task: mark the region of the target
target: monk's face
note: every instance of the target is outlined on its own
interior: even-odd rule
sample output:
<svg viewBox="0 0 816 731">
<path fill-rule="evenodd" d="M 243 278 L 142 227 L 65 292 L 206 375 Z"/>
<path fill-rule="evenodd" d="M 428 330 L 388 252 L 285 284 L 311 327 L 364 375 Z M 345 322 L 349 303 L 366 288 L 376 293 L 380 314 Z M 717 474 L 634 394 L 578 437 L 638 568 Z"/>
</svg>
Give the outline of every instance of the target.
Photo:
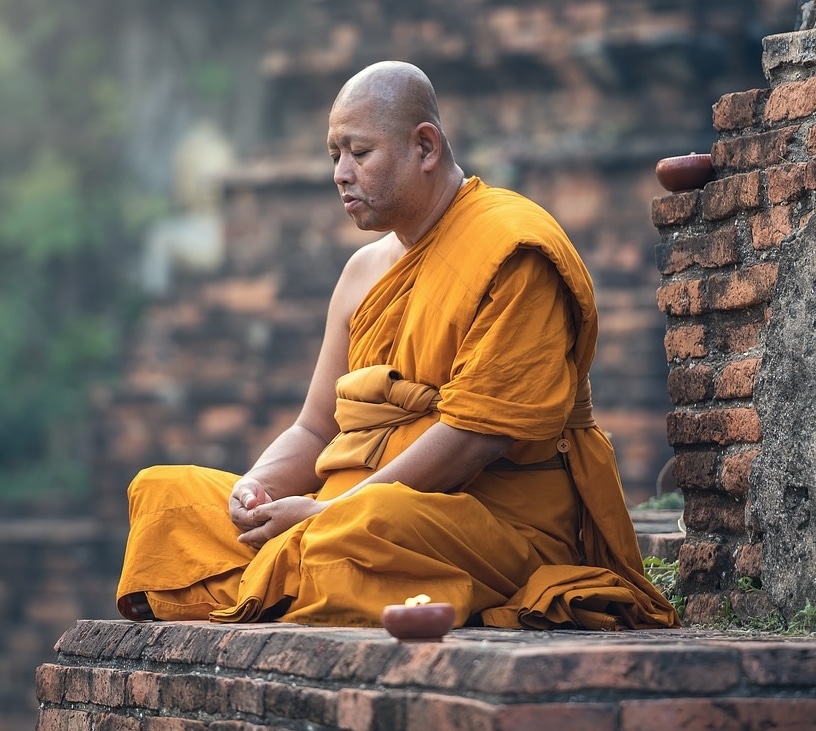
<svg viewBox="0 0 816 731">
<path fill-rule="evenodd" d="M 413 131 L 395 120 L 390 112 L 377 109 L 377 105 L 364 101 L 335 103 L 329 118 L 328 151 L 334 163 L 334 179 L 346 210 L 361 230 L 408 232 L 422 216 L 422 203 L 421 148 L 414 138 Z"/>
</svg>

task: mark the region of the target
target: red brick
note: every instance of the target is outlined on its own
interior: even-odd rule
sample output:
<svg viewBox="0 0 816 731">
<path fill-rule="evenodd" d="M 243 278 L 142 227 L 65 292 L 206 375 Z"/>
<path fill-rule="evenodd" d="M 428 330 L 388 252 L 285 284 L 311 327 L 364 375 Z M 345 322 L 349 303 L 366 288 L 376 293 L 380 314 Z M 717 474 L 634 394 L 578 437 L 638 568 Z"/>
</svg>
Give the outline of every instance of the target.
<svg viewBox="0 0 816 731">
<path fill-rule="evenodd" d="M 430 693 L 424 693 L 414 697 L 408 702 L 405 728 L 430 729 L 442 731 L 454 731 L 460 729 L 471 731 L 494 731 L 499 708 L 492 704 L 476 699 Z"/>
<path fill-rule="evenodd" d="M 758 415 L 755 409 L 747 407 L 715 409 L 700 411 L 674 411 L 667 416 L 667 434 L 669 442 L 672 446 L 679 445 L 712 444 L 725 445 L 743 442 L 755 443 L 761 440 L 761 427 Z"/>
<path fill-rule="evenodd" d="M 140 719 L 122 716 L 110 713 L 94 714 L 94 731 L 141 731 L 142 728 Z"/>
<path fill-rule="evenodd" d="M 777 246 L 794 231 L 790 207 L 784 203 L 783 205 L 775 206 L 750 216 L 749 221 L 751 229 L 752 245 L 755 250 L 765 250 Z"/>
<path fill-rule="evenodd" d="M 294 718 L 317 722 L 324 725 L 332 726 L 336 724 L 337 695 L 335 691 L 318 688 L 311 688 L 304 685 L 285 683 L 267 682 L 265 686 L 264 703 L 267 712 L 281 717 L 290 719 Z"/>
<path fill-rule="evenodd" d="M 777 277 L 778 264 L 768 263 L 740 269 L 728 274 L 714 275 L 709 278 L 707 284 L 707 295 L 708 303 L 711 309 L 724 310 L 743 309 L 762 303 L 766 303 L 771 300 Z"/>
<path fill-rule="evenodd" d="M 728 169 L 736 171 L 743 171 L 754 170 L 778 164 L 785 161 L 790 143 L 794 141 L 799 128 L 796 124 L 780 129 L 762 133 L 718 140 L 712 147 L 712 165 L 719 170 Z"/>
<path fill-rule="evenodd" d="M 816 699 L 781 698 L 677 699 L 625 701 L 621 703 L 621 718 L 620 731 L 642 731 L 646 729 L 671 729 L 675 731 L 742 731 L 758 729 L 787 729 L 791 731 L 801 731 L 813 727 L 813 720 L 816 716 Z"/>
<path fill-rule="evenodd" d="M 235 678 L 225 689 L 227 693 L 228 705 L 233 711 L 261 716 L 264 712 L 264 703 L 265 685 L 263 681 L 247 678 Z"/>
<path fill-rule="evenodd" d="M 759 455 L 759 450 L 749 449 L 723 458 L 721 477 L 722 486 L 725 491 L 735 497 L 743 497 L 747 494 L 749 487 L 749 479 L 752 466 L 755 459 Z"/>
<path fill-rule="evenodd" d="M 816 159 L 812 159 L 807 162 L 804 178 L 804 187 L 808 190 L 816 190 Z M 816 126 L 814 126 L 813 130 L 816 130 Z"/>
<path fill-rule="evenodd" d="M 748 681 L 759 686 L 785 686 L 804 687 L 810 689 L 816 687 L 816 643 L 810 640 L 794 644 L 780 641 L 751 643 L 743 648 L 743 668 Z"/>
<path fill-rule="evenodd" d="M 679 570 L 681 582 L 686 589 L 690 587 L 704 587 L 717 580 L 718 576 L 727 570 L 731 563 L 730 551 L 726 545 L 710 541 L 693 541 L 687 540 L 680 548 L 679 557 Z"/>
<path fill-rule="evenodd" d="M 711 535 L 739 535 L 745 533 L 745 502 L 725 493 L 712 491 L 703 491 L 687 495 L 684 510 L 684 519 L 688 530 Z"/>
<path fill-rule="evenodd" d="M 664 336 L 664 344 L 668 362 L 677 359 L 683 360 L 693 357 L 703 357 L 708 353 L 705 344 L 705 328 L 700 325 L 685 325 L 669 329 Z"/>
<path fill-rule="evenodd" d="M 766 168 L 766 173 L 768 200 L 772 205 L 796 199 L 804 193 L 805 188 L 804 184 L 806 163 L 790 163 Z"/>
<path fill-rule="evenodd" d="M 737 616 L 749 622 L 760 617 L 767 617 L 778 612 L 765 591 L 754 588 L 749 591 L 744 591 L 737 588 L 728 593 L 728 601 L 730 606 L 730 610 Z"/>
<path fill-rule="evenodd" d="M 816 78 L 811 78 L 804 81 L 781 84 L 772 90 L 766 103 L 764 115 L 765 119 L 771 122 L 777 122 L 789 119 L 800 119 L 808 116 L 816 112 Z"/>
<path fill-rule="evenodd" d="M 679 273 L 695 264 L 705 268 L 718 268 L 737 263 L 739 259 L 736 227 L 728 225 L 704 234 L 688 238 L 674 239 L 660 242 L 656 248 L 657 267 L 662 274 L 667 275 Z"/>
<path fill-rule="evenodd" d="M 711 348 L 729 355 L 736 354 L 740 355 L 753 349 L 759 344 L 760 339 L 766 328 L 764 318 L 762 322 L 749 322 L 742 325 L 731 324 L 718 327 L 712 329 L 709 337 Z"/>
<path fill-rule="evenodd" d="M 675 456 L 673 473 L 679 487 L 685 490 L 713 489 L 716 485 L 718 457 L 717 452 L 710 450 L 689 450 L 687 451 L 678 451 Z"/>
<path fill-rule="evenodd" d="M 738 576 L 744 577 L 757 578 L 761 577 L 762 547 L 762 543 L 750 543 L 741 545 L 738 549 L 735 562 L 735 566 Z"/>
<path fill-rule="evenodd" d="M 816 153 L 816 126 L 812 126 L 808 132 L 807 141 L 807 149 L 811 154 Z"/>
<path fill-rule="evenodd" d="M 162 707 L 172 708 L 184 712 L 202 711 L 209 712 L 217 711 L 220 702 L 217 693 L 217 679 L 211 676 L 204 675 L 192 676 L 185 674 L 169 674 L 162 676 L 159 683 Z"/>
<path fill-rule="evenodd" d="M 82 667 L 70 667 L 64 669 L 65 681 L 64 687 L 65 691 L 64 697 L 66 701 L 78 702 L 87 700 L 90 694 L 91 669 Z"/>
<path fill-rule="evenodd" d="M 671 369 L 667 378 L 667 389 L 672 402 L 676 404 L 689 404 L 710 399 L 713 393 L 713 370 L 708 366 L 693 365 L 689 366 L 677 366 Z"/>
<path fill-rule="evenodd" d="M 652 220 L 655 227 L 677 226 L 688 222 L 695 213 L 700 195 L 700 191 L 694 191 L 674 194 L 653 199 L 652 204 Z"/>
<path fill-rule="evenodd" d="M 337 721 L 338 727 L 347 731 L 368 731 L 373 728 L 373 723 L 375 715 L 375 704 L 384 698 L 384 694 L 379 691 L 343 688 L 338 692 L 337 711 Z"/>
<path fill-rule="evenodd" d="M 162 676 L 157 673 L 142 671 L 133 671 L 128 678 L 126 686 L 126 702 L 130 705 L 140 708 L 154 710 L 161 708 L 161 701 L 160 686 Z"/>
<path fill-rule="evenodd" d="M 683 616 L 683 620 L 685 624 L 704 624 L 714 622 L 722 613 L 722 605 L 725 598 L 721 592 L 698 592 L 688 594 L 686 606 Z"/>
<path fill-rule="evenodd" d="M 37 731 L 92 731 L 92 726 L 93 720 L 91 714 L 83 711 L 59 709 L 43 709 L 39 711 L 37 726 Z"/>
<path fill-rule="evenodd" d="M 669 316 L 701 315 L 706 309 L 704 297 L 705 292 L 703 280 L 695 280 L 685 280 L 670 282 L 657 289 L 657 302 L 659 310 Z"/>
<path fill-rule="evenodd" d="M 62 667 L 54 664 L 43 664 L 36 668 L 35 675 L 36 693 L 37 700 L 43 703 L 62 703 L 64 696 L 64 682 L 65 676 Z"/>
<path fill-rule="evenodd" d="M 166 717 L 146 717 L 143 722 L 143 731 L 206 731 L 208 725 L 203 722 L 189 719 Z"/>
<path fill-rule="evenodd" d="M 747 128 L 753 126 L 758 116 L 761 103 L 765 101 L 769 93 L 767 89 L 756 89 L 747 91 L 725 94 L 714 104 L 712 112 L 713 126 L 718 130 L 723 131 Z"/>
<path fill-rule="evenodd" d="M 90 692 L 88 699 L 91 703 L 113 707 L 121 706 L 124 702 L 128 673 L 123 671 L 100 668 L 94 668 L 90 681 Z"/>
<path fill-rule="evenodd" d="M 702 216 L 704 220 L 721 220 L 731 216 L 742 210 L 749 210 L 759 207 L 762 202 L 762 182 L 759 170 L 747 173 L 737 174 L 723 179 L 710 182 L 705 188 L 702 194 Z"/>
<path fill-rule="evenodd" d="M 748 358 L 730 362 L 725 365 L 720 373 L 714 380 L 714 397 L 721 399 L 748 398 L 752 396 L 757 373 L 761 360 L 757 358 Z"/>
<path fill-rule="evenodd" d="M 611 703 L 583 703 L 559 703 L 512 705 L 502 706 L 496 717 L 494 727 L 495 731 L 540 731 L 547 728 L 565 731 L 618 731 L 618 705 Z M 429 731 L 434 727 L 427 727 Z M 546 723 L 542 720 L 546 717 Z"/>
</svg>

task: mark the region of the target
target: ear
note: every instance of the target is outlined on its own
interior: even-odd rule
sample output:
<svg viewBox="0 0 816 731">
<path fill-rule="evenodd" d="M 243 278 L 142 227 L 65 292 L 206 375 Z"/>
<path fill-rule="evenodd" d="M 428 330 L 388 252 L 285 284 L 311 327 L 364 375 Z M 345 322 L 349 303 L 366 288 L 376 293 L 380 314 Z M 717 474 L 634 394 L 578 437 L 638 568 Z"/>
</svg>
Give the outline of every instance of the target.
<svg viewBox="0 0 816 731">
<path fill-rule="evenodd" d="M 415 137 L 420 150 L 420 157 L 422 168 L 427 171 L 431 170 L 439 163 L 442 153 L 442 136 L 440 131 L 436 126 L 429 122 L 423 122 L 416 127 L 414 131 Z"/>
</svg>

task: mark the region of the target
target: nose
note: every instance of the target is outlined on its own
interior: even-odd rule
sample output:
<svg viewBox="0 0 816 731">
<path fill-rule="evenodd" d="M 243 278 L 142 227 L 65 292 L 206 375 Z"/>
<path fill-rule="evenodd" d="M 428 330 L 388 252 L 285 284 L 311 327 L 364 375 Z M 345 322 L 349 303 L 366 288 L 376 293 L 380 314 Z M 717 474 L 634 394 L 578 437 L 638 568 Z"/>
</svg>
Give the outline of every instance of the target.
<svg viewBox="0 0 816 731">
<path fill-rule="evenodd" d="M 353 175 L 351 170 L 350 159 L 351 156 L 345 153 L 341 153 L 335 164 L 333 178 L 336 185 L 340 186 L 351 183 L 353 180 Z"/>
</svg>

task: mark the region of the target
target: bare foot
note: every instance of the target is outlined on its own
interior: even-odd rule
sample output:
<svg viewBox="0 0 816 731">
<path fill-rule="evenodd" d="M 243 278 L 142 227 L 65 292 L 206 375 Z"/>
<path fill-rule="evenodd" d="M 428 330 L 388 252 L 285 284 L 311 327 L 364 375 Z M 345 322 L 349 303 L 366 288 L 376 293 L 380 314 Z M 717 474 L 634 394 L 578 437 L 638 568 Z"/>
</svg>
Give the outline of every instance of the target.
<svg viewBox="0 0 816 731">
<path fill-rule="evenodd" d="M 156 618 L 148 602 L 144 591 L 123 596 L 119 601 L 118 608 L 121 614 L 128 619 L 135 621 L 155 620 Z"/>
</svg>

